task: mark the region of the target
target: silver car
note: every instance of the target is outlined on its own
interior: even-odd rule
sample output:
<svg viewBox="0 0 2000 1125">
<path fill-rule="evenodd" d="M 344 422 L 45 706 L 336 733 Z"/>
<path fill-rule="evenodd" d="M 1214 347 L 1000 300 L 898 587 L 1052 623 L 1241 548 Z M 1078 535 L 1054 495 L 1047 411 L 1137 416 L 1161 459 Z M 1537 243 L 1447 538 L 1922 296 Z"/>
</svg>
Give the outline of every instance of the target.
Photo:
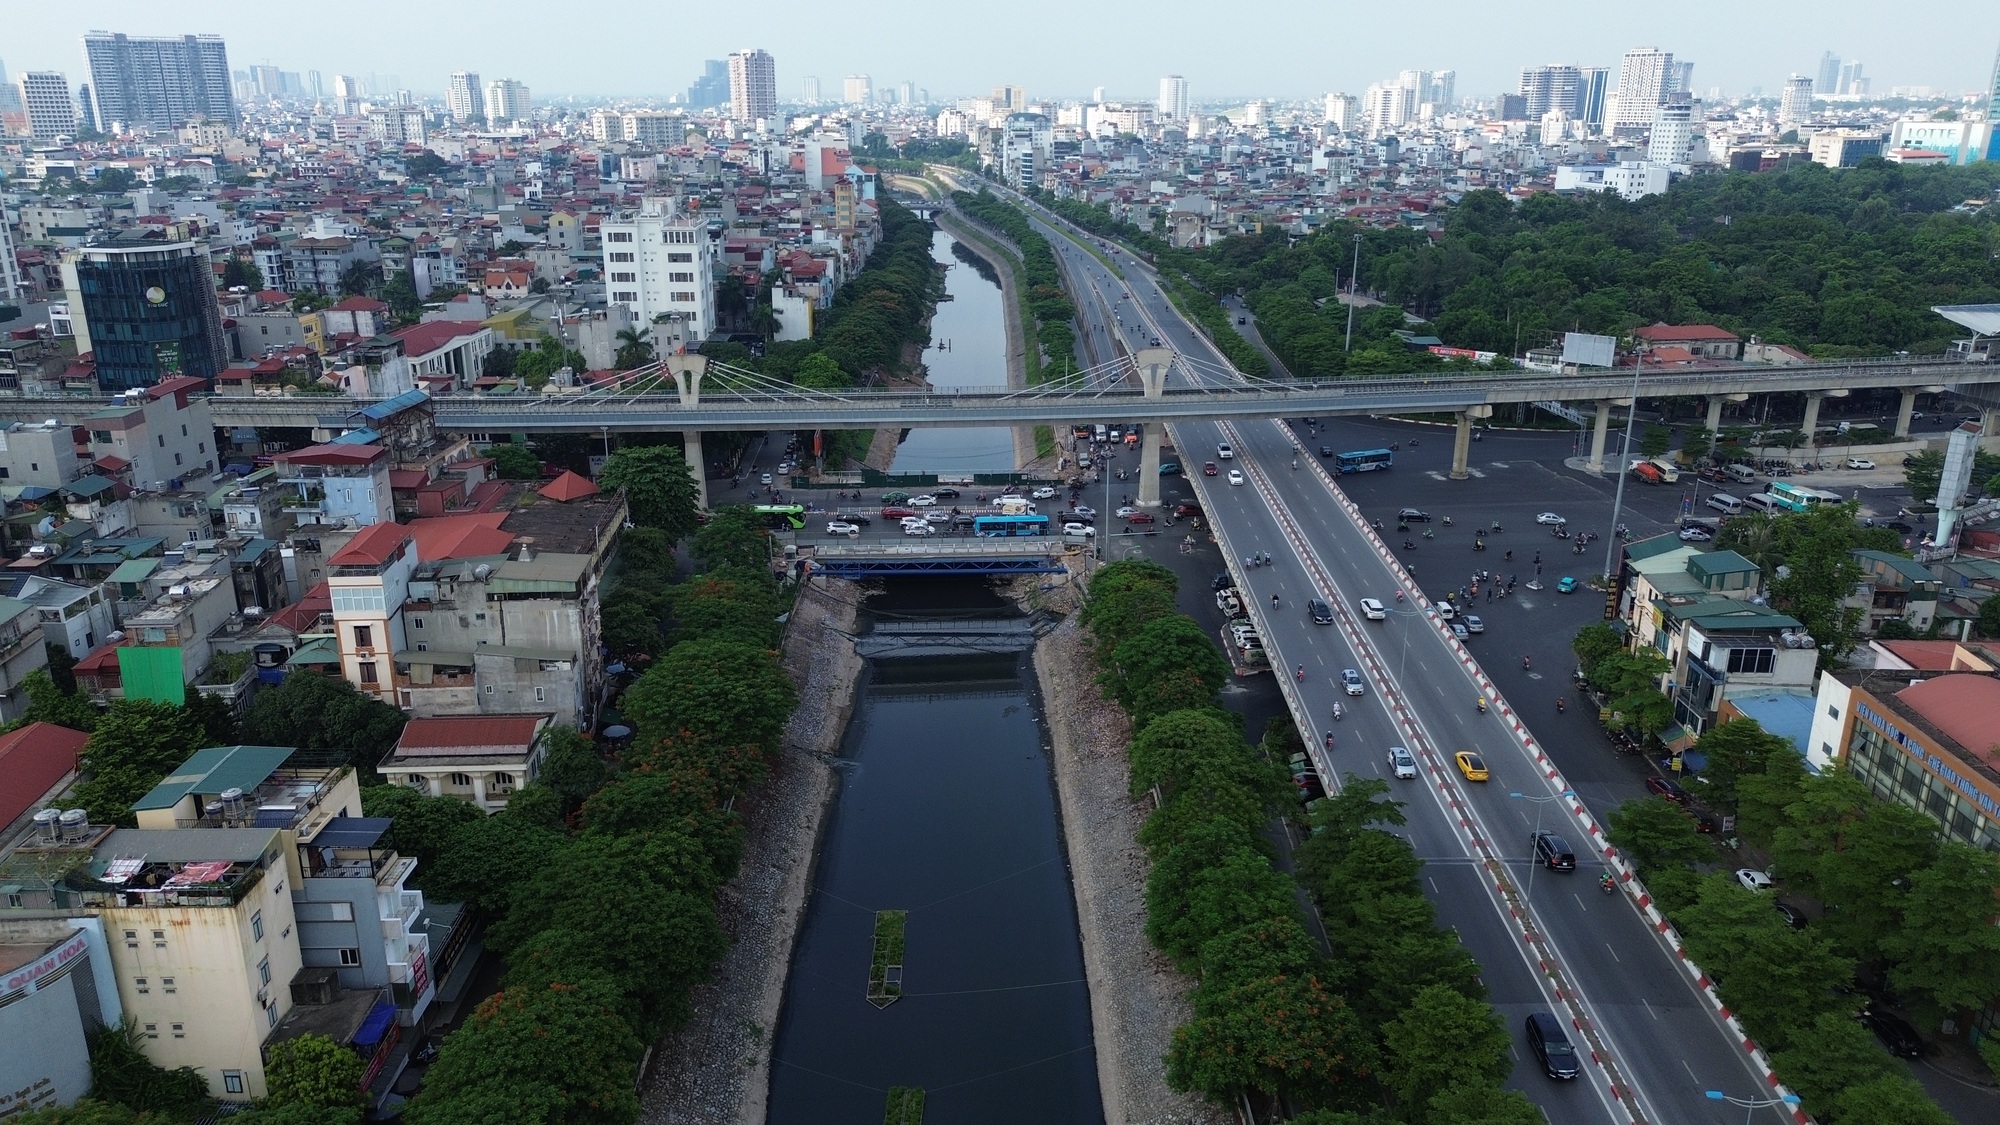
<svg viewBox="0 0 2000 1125">
<path fill-rule="evenodd" d="M 1391 746 L 1387 752 L 1387 760 L 1395 779 L 1415 779 L 1418 775 L 1415 759 L 1407 749 L 1399 746 Z"/>
</svg>

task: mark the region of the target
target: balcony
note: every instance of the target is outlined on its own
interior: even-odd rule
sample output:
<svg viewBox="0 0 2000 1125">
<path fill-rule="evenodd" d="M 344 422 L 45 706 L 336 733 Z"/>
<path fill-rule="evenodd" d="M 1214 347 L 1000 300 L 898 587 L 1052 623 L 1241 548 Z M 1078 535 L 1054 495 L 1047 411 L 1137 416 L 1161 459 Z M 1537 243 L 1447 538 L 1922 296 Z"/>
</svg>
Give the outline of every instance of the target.
<svg viewBox="0 0 2000 1125">
<path fill-rule="evenodd" d="M 323 489 L 315 487 L 300 489 L 280 497 L 280 510 L 286 514 L 316 517 L 306 522 L 318 522 L 316 518 L 327 512 L 326 497 Z"/>
</svg>

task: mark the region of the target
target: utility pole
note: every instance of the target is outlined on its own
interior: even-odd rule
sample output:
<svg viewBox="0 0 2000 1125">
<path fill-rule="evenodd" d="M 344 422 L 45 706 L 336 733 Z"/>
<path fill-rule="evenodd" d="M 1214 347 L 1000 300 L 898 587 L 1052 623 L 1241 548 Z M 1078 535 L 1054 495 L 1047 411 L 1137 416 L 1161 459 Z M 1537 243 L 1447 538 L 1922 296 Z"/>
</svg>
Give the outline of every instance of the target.
<svg viewBox="0 0 2000 1125">
<path fill-rule="evenodd" d="M 1351 344 L 1355 304 L 1354 302 L 1356 286 L 1358 281 L 1358 260 L 1363 236 L 1357 233 L 1353 238 L 1354 245 L 1353 264 L 1350 275 L 1350 287 L 1345 345 L 1344 350 L 1351 353 Z"/>
</svg>

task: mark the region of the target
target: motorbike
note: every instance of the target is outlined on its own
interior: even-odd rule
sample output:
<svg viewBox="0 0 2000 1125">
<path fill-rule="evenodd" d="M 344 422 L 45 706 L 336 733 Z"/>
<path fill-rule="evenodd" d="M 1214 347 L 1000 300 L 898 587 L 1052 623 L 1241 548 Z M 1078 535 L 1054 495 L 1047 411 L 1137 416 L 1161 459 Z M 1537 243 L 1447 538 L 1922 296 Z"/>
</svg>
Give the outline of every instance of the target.
<svg viewBox="0 0 2000 1125">
<path fill-rule="evenodd" d="M 1557 697 L 1555 702 L 1556 708 L 1559 714 L 1566 712 L 1566 701 L 1561 697 Z"/>
<path fill-rule="evenodd" d="M 1531 657 L 1527 656 L 1523 656 L 1523 670 L 1531 670 Z"/>
<path fill-rule="evenodd" d="M 1449 527 L 1453 526 L 1453 518 L 1447 515 L 1442 517 L 1442 526 Z"/>
<path fill-rule="evenodd" d="M 1482 715 L 1486 714 L 1488 709 L 1488 702 L 1482 697 L 1478 699 L 1476 704 L 1478 713 Z"/>
<path fill-rule="evenodd" d="M 1559 539 L 1569 539 L 1571 536 L 1566 527 L 1561 526 L 1557 526 L 1552 529 L 1552 537 Z"/>
<path fill-rule="evenodd" d="M 1606 894 L 1612 894 L 1616 892 L 1615 879 L 1607 872 L 1600 880 L 1600 888 Z"/>
<path fill-rule="evenodd" d="M 1475 541 L 1473 548 L 1473 550 L 1482 552 L 1486 550 L 1487 547 L 1483 539 Z"/>
</svg>

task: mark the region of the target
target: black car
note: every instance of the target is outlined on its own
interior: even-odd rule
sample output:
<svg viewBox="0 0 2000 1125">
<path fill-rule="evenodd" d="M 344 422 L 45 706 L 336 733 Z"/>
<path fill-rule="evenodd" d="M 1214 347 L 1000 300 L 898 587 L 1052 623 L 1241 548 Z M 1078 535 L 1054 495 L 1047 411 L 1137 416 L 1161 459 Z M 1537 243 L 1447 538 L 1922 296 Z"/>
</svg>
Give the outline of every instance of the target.
<svg viewBox="0 0 2000 1125">
<path fill-rule="evenodd" d="M 1525 1027 L 1528 1043 L 1549 1077 L 1564 1080 L 1575 1079 L 1580 1073 L 1576 1050 L 1568 1038 L 1562 1021 L 1549 1012 L 1535 1012 L 1527 1017 Z"/>
<path fill-rule="evenodd" d="M 1531 836 L 1535 862 L 1552 870 L 1561 871 L 1573 871 L 1577 868 L 1575 855 L 1565 839 L 1554 832 L 1538 831 Z"/>
<path fill-rule="evenodd" d="M 1900 534 L 1912 534 L 1915 529 L 1911 524 L 1901 520 L 1893 520 L 1882 525 L 1885 527 Z"/>
<path fill-rule="evenodd" d="M 1804 914 L 1795 907 L 1780 901 L 1774 901 L 1774 907 L 1789 927 L 1795 930 L 1805 928 L 1807 920 Z"/>
<path fill-rule="evenodd" d="M 1873 1032 L 1891 1054 L 1906 1058 L 1920 1057 L 1926 1051 L 1923 1041 L 1914 1028 L 1903 1019 L 1886 1012 L 1865 1008 L 1855 1015 L 1856 1020 Z"/>
<path fill-rule="evenodd" d="M 1332 446 L 1322 445 L 1318 449 L 1318 455 L 1323 458 L 1328 458 L 1336 456 L 1336 453 Z"/>
<path fill-rule="evenodd" d="M 1211 581 L 1211 591 L 1219 591 L 1234 586 L 1234 581 L 1230 574 L 1226 571 L 1216 575 Z"/>
<path fill-rule="evenodd" d="M 931 490 L 931 495 L 939 499 L 958 499 L 963 495 L 959 489 L 952 487 L 938 487 Z"/>
<path fill-rule="evenodd" d="M 1307 607 L 1312 620 L 1315 624 L 1324 625 L 1331 625 L 1334 619 L 1330 607 L 1326 602 L 1316 599 L 1311 599 Z"/>
<path fill-rule="evenodd" d="M 1398 522 L 1429 522 L 1431 518 L 1427 512 L 1412 508 L 1404 508 L 1398 511 Z"/>
</svg>

